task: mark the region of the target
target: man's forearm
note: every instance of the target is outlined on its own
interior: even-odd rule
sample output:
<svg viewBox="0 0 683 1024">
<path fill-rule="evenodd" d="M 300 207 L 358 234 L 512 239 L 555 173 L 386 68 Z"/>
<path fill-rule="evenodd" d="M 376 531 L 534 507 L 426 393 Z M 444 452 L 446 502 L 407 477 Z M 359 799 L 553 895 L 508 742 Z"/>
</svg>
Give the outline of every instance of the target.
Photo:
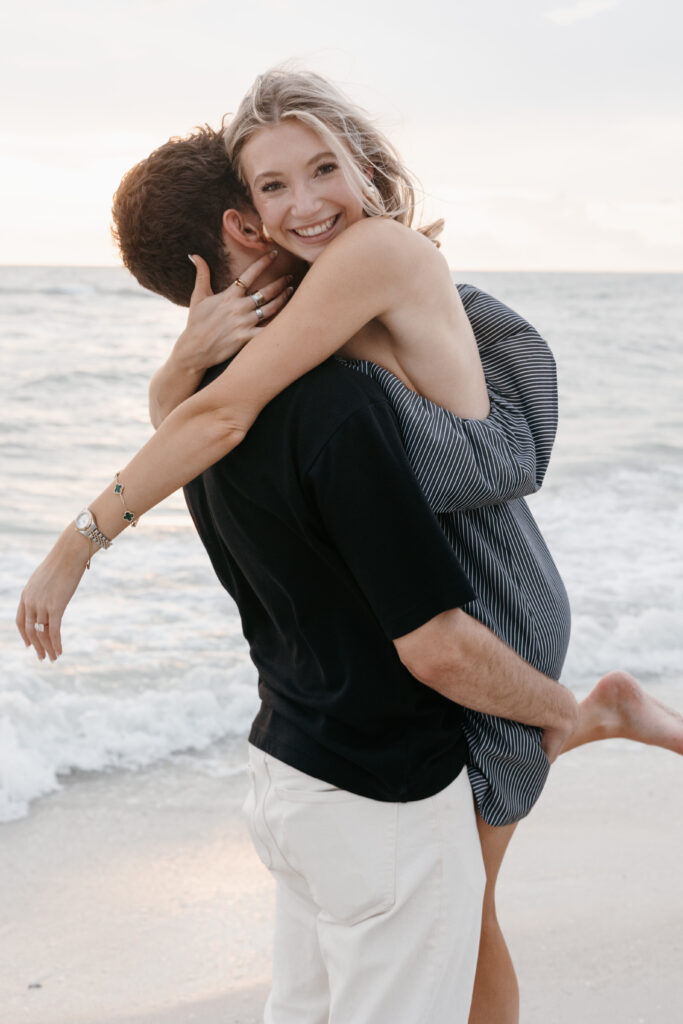
<svg viewBox="0 0 683 1024">
<path fill-rule="evenodd" d="M 533 668 L 483 625 L 459 608 L 441 614 L 414 632 L 395 641 L 399 656 L 416 678 L 455 702 L 471 709 L 546 729 L 571 729 L 575 723 L 578 712 L 576 701 L 568 689 Z"/>
</svg>

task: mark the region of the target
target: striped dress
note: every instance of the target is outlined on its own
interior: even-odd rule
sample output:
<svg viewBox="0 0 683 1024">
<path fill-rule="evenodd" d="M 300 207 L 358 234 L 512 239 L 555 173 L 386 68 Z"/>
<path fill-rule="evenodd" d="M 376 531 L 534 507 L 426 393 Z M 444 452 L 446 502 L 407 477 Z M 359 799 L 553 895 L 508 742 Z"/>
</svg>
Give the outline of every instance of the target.
<svg viewBox="0 0 683 1024">
<path fill-rule="evenodd" d="M 558 680 L 569 640 L 570 616 L 568 600 L 561 578 L 523 496 L 540 488 L 548 464 L 557 426 L 557 386 L 554 360 L 546 343 L 528 323 L 504 305 L 471 285 L 457 286 L 476 338 L 490 396 L 491 412 L 486 420 L 464 420 L 406 388 L 396 376 L 368 361 L 352 361 L 348 365 L 376 379 L 396 412 L 406 450 L 421 488 L 436 515 L 478 597 L 464 607 L 536 669 Z M 550 766 L 541 746 L 541 729 L 465 709 L 464 728 L 469 750 L 468 772 L 479 811 L 489 825 L 509 824 L 528 814 L 542 791 Z"/>
</svg>

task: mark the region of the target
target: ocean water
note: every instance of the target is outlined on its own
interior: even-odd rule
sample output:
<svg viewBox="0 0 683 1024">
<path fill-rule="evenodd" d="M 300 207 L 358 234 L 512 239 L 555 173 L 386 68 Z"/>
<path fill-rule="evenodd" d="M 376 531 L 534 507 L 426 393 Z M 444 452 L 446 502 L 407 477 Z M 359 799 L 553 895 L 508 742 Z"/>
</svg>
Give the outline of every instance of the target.
<svg viewBox="0 0 683 1024">
<path fill-rule="evenodd" d="M 25 650 L 13 622 L 21 588 L 63 527 L 112 477 L 151 433 L 146 410 L 147 381 L 183 328 L 185 312 L 142 290 L 124 270 L 92 268 L 0 268 L 1 377 L 0 560 L 0 821 L 24 816 L 33 800 L 55 791 L 70 772 L 138 769 L 178 759 L 200 772 L 219 774 L 238 770 L 237 755 L 256 707 L 255 673 L 242 638 L 237 611 L 214 577 L 179 495 L 173 496 L 96 559 L 66 613 L 63 628 L 64 655 L 55 666 Z M 582 694 L 608 669 L 623 666 L 653 689 L 678 686 L 683 658 L 683 385 L 683 277 L 676 275 L 563 274 L 455 272 L 455 278 L 479 285 L 525 315 L 549 340 L 558 361 L 562 422 L 545 488 L 529 500 L 567 584 L 573 611 L 573 639 L 562 680 Z"/>
</svg>

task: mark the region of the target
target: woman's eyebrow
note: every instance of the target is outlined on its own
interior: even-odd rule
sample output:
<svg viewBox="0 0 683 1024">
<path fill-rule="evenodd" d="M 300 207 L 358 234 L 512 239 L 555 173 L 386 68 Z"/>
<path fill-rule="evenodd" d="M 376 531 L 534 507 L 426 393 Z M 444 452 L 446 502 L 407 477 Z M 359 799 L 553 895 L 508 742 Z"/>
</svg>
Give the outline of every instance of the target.
<svg viewBox="0 0 683 1024">
<path fill-rule="evenodd" d="M 331 151 L 324 151 L 313 156 L 307 163 L 307 166 L 317 162 L 322 159 L 330 158 L 337 159 L 336 154 Z"/>
<path fill-rule="evenodd" d="M 331 151 L 324 151 L 315 155 L 309 160 L 307 161 L 305 166 L 309 166 L 323 159 L 331 158 L 337 160 L 336 154 Z M 283 176 L 283 172 L 279 170 L 269 170 L 258 174 L 254 180 L 254 186 L 263 178 L 276 177 Z"/>
</svg>

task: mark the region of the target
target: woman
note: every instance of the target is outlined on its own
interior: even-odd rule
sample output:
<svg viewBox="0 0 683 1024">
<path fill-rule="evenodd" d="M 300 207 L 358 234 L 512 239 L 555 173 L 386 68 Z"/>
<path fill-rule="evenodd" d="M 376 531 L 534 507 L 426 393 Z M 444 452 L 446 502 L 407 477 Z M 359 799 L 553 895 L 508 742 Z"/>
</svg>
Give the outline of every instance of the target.
<svg viewBox="0 0 683 1024">
<path fill-rule="evenodd" d="M 466 442 L 472 451 L 500 456 L 518 447 L 523 456 L 507 460 L 516 467 L 533 448 L 534 459 L 549 448 L 554 432 L 553 395 L 529 396 L 528 383 L 498 351 L 490 353 L 489 369 L 496 383 L 488 392 L 472 329 L 459 293 L 452 287 L 447 266 L 430 242 L 407 228 L 413 212 L 410 179 L 384 140 L 328 85 L 315 76 L 266 75 L 244 103 L 227 134 L 232 156 L 239 164 L 265 227 L 274 241 L 306 259 L 313 267 L 289 307 L 242 352 L 223 376 L 169 415 L 155 437 L 117 478 L 114 499 L 109 488 L 90 506 L 95 524 L 80 524 L 89 544 L 70 526 L 28 585 L 17 617 L 24 640 L 54 656 L 61 653 L 59 626 L 62 612 L 80 579 L 94 543 L 103 546 L 137 516 L 126 506 L 122 520 L 116 503 L 125 494 L 139 515 L 223 456 L 239 442 L 265 404 L 292 381 L 335 351 L 360 362 L 359 369 L 372 373 L 389 392 L 399 390 L 396 404 L 416 402 L 416 391 L 470 421 Z M 516 1020 L 515 975 L 495 919 L 493 886 L 515 819 L 526 813 L 539 793 L 547 770 L 538 730 L 470 715 L 470 748 L 481 753 L 479 802 L 487 819 L 479 825 L 489 880 L 472 1019 Z M 536 488 L 541 479 L 494 476 L 479 473 L 489 491 L 474 490 L 449 512 L 460 517 L 453 539 L 469 526 L 477 540 L 484 539 L 492 521 L 482 522 L 480 506 L 488 502 L 501 530 L 524 540 L 528 557 L 541 567 L 532 584 L 544 583 L 551 607 L 547 628 L 554 634 L 548 650 L 536 652 L 547 674 L 558 675 L 567 639 L 566 601 L 560 580 L 527 511 L 500 503 Z M 582 721 L 568 746 L 598 738 L 608 704 L 618 688 L 630 697 L 636 691 L 625 676 L 605 678 L 586 702 Z M 630 736 L 670 746 L 676 742 L 675 731 L 649 704 L 653 733 Z M 535 663 L 523 642 L 539 634 L 523 616 L 513 617 L 519 652 Z M 514 646 L 493 609 L 482 601 L 478 616 Z M 509 587 L 508 606 L 515 606 L 515 571 L 502 581 Z M 508 756 L 507 767 L 495 777 L 495 762 Z M 521 751 L 516 776 L 510 780 L 510 766 Z M 48 631 L 36 637 L 36 622 Z M 450 423 L 463 437 L 465 426 Z M 529 779 L 518 774 L 532 765 Z M 501 579 L 489 591 L 493 601 Z M 524 800 L 511 805 L 522 788 Z M 270 122 L 263 111 L 270 104 Z"/>
</svg>

